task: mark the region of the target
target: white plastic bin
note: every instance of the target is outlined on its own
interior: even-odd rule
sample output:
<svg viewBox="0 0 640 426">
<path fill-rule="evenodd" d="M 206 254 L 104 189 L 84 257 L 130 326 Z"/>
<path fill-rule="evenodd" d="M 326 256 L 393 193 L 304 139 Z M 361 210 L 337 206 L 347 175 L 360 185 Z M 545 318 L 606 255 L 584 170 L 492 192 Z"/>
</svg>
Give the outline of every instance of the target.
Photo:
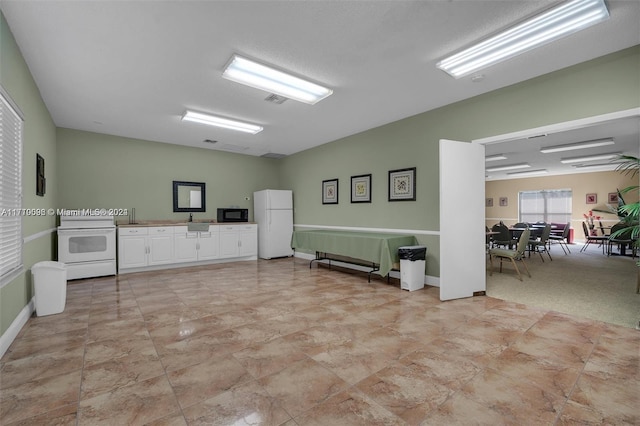
<svg viewBox="0 0 640 426">
<path fill-rule="evenodd" d="M 39 262 L 32 266 L 32 272 L 34 285 L 35 299 L 35 308 L 37 316 L 42 316 L 63 313 L 66 301 L 67 272 L 65 263 L 51 261 Z"/>
<path fill-rule="evenodd" d="M 426 259 L 426 246 L 407 246 L 399 247 L 398 252 L 400 260 L 401 289 L 412 291 L 424 288 L 424 282 Z"/>
</svg>

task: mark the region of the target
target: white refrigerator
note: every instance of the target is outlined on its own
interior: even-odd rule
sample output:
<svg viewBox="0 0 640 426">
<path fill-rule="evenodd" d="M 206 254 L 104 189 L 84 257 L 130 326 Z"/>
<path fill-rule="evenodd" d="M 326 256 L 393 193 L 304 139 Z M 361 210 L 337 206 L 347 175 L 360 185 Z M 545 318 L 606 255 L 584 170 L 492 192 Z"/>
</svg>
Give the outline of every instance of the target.
<svg viewBox="0 0 640 426">
<path fill-rule="evenodd" d="M 292 256 L 291 240 L 293 231 L 293 200 L 292 191 L 288 190 L 274 190 L 269 189 L 255 192 L 254 193 L 254 219 L 258 225 L 258 256 L 263 259 Z"/>
</svg>

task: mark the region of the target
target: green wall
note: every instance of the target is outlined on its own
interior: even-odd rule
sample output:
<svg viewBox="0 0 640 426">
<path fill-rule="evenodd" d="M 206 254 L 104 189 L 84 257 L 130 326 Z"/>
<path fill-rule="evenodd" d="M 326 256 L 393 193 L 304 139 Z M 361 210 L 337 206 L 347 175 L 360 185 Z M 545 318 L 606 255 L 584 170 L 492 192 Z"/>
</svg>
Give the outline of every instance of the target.
<svg viewBox="0 0 640 426">
<path fill-rule="evenodd" d="M 465 141 L 632 108 L 640 107 L 640 45 L 613 54 L 537 78 L 357 134 L 286 158 L 281 166 L 281 180 L 294 190 L 296 210 L 295 224 L 407 229 L 437 233 L 439 229 L 439 174 L 438 145 L 440 138 Z M 389 170 L 417 166 L 417 200 L 413 202 L 387 202 L 387 178 Z M 350 204 L 350 176 L 372 173 L 372 204 Z M 439 276 L 439 240 L 437 235 L 418 235 L 419 242 L 427 245 L 427 275 Z M 321 181 L 338 177 L 340 200 L 339 205 L 321 205 Z M 465 200 L 460 200 L 463 209 Z"/>
<path fill-rule="evenodd" d="M 47 209 L 56 207 L 57 193 L 57 171 L 55 126 L 42 100 L 38 89 L 34 81 L 5 20 L 4 16 L 0 13 L 0 84 L 24 114 L 23 157 L 22 179 L 23 183 L 23 208 Z M 55 234 L 51 231 L 55 230 L 56 222 L 55 216 L 45 216 L 39 217 L 25 216 L 22 221 L 23 231 L 23 238 L 27 238 L 23 251 L 24 270 L 9 282 L 3 282 L 0 291 L 0 335 L 4 333 L 33 296 L 30 269 L 33 264 L 43 260 L 50 260 L 54 258 Z M 35 170 L 36 152 L 45 159 L 46 192 L 43 197 L 36 196 Z"/>
<path fill-rule="evenodd" d="M 206 213 L 193 213 L 194 219 L 216 218 L 216 208 L 234 206 L 252 209 L 254 191 L 268 188 L 279 189 L 278 160 L 175 145 L 59 128 L 57 132 L 60 192 L 58 207 L 71 209 L 80 208 L 135 208 L 136 220 L 169 219 L 173 220 L 188 219 L 189 213 L 173 213 L 172 181 L 183 181 L 204 182 L 206 186 Z M 126 220 L 126 216 L 116 219 Z"/>
</svg>

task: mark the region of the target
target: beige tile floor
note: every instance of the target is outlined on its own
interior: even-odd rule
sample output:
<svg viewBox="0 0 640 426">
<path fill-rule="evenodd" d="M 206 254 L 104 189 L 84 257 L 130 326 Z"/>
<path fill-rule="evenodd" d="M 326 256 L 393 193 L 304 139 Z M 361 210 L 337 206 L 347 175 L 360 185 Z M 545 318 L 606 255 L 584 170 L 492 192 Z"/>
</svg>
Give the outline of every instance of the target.
<svg viewBox="0 0 640 426">
<path fill-rule="evenodd" d="M 436 287 L 409 293 L 382 279 L 366 280 L 366 276 L 321 268 L 309 269 L 306 260 L 281 259 L 269 261 L 247 262 L 75 281 L 69 283 L 64 313 L 30 319 L 0 362 L 0 424 L 5 425 L 186 425 L 420 425 L 486 424 L 491 425 L 640 424 L 640 331 L 574 317 L 486 297 L 478 297 L 440 303 Z"/>
</svg>

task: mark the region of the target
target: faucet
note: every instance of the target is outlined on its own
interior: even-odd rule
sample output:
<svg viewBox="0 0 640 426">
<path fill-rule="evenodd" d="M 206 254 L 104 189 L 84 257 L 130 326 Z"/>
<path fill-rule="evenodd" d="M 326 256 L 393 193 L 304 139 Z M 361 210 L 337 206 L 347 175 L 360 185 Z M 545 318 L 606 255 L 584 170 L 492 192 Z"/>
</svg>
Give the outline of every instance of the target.
<svg viewBox="0 0 640 426">
<path fill-rule="evenodd" d="M 193 217 L 192 213 L 190 213 L 189 218 L 189 222 L 193 222 Z"/>
</svg>

